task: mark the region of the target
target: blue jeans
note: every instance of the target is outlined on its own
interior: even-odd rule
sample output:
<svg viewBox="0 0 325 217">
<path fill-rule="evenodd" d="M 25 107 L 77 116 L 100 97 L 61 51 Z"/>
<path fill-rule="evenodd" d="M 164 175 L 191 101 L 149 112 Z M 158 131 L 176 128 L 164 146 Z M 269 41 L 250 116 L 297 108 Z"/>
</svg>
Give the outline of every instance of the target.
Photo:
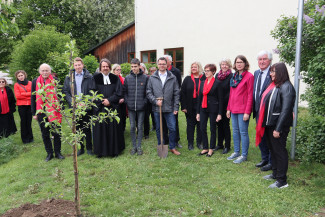
<svg viewBox="0 0 325 217">
<path fill-rule="evenodd" d="M 136 111 L 128 110 L 129 117 L 130 123 L 130 131 L 133 147 L 134 148 L 141 148 L 141 144 L 143 136 L 143 127 L 145 111 Z M 136 144 L 136 135 L 135 131 L 136 127 L 136 115 L 138 119 L 137 125 L 138 135 L 138 144 Z"/>
<path fill-rule="evenodd" d="M 243 121 L 243 118 L 244 114 L 233 114 L 232 112 L 231 116 L 233 132 L 234 150 L 235 152 L 239 153 L 240 151 L 240 142 L 242 142 L 242 156 L 243 156 L 247 157 L 248 153 L 249 143 L 249 137 L 248 132 L 249 120 L 245 121 Z"/>
<path fill-rule="evenodd" d="M 169 130 L 169 148 L 171 149 L 175 149 L 176 145 L 176 119 L 174 114 L 172 113 L 174 112 L 163 112 L 162 115 L 166 121 L 168 130 Z M 159 112 L 154 112 L 155 121 L 156 125 L 156 132 L 158 143 L 159 146 L 161 144 L 160 135 L 160 116 Z M 163 141 L 163 144 L 165 144 L 165 141 Z"/>
</svg>

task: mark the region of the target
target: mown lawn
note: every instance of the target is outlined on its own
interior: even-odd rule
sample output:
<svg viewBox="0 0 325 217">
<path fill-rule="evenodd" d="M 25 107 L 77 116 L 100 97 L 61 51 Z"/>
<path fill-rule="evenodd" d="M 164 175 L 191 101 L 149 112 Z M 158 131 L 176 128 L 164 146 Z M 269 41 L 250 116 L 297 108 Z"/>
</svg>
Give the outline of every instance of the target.
<svg viewBox="0 0 325 217">
<path fill-rule="evenodd" d="M 82 213 L 86 216 L 229 216 L 311 216 L 325 206 L 325 166 L 321 164 L 303 164 L 297 161 L 290 162 L 288 174 L 289 188 L 278 190 L 268 189 L 267 186 L 272 183 L 261 178 L 270 172 L 262 172 L 254 166 L 260 159 L 260 150 L 254 146 L 254 134 L 255 122 L 251 119 L 250 130 L 250 146 L 248 161 L 238 165 L 226 160 L 226 156 L 218 152 L 211 159 L 204 156 L 197 156 L 199 150 L 187 151 L 185 117 L 181 113 L 180 118 L 181 143 L 183 147 L 180 156 L 169 155 L 167 159 L 160 160 L 157 155 L 155 133 L 151 132 L 149 139 L 143 142 L 144 156 L 133 156 L 129 155 L 130 145 L 129 124 L 125 133 L 126 143 L 126 149 L 122 155 L 116 158 L 109 158 L 99 159 L 86 154 L 78 158 L 81 202 Z M 35 203 L 48 198 L 57 198 L 69 200 L 74 200 L 74 182 L 72 156 L 72 148 L 66 144 L 62 144 L 62 152 L 66 157 L 65 161 L 54 159 L 47 163 L 43 162 L 46 156 L 38 124 L 33 120 L 33 126 L 35 142 L 27 145 L 22 144 L 19 131 L 8 140 L 0 139 L 0 146 L 7 142 L 11 142 L 21 147 L 18 155 L 7 163 L 0 165 L 0 214 L 28 202 Z M 16 122 L 19 129 L 19 117 L 16 113 Z"/>
</svg>

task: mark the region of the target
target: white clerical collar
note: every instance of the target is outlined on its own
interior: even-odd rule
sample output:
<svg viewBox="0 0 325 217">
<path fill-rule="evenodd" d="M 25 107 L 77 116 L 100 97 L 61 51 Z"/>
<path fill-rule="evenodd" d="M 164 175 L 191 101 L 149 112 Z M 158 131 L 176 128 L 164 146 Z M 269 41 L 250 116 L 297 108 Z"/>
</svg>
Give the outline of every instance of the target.
<svg viewBox="0 0 325 217">
<path fill-rule="evenodd" d="M 111 73 L 109 73 L 106 75 L 103 73 L 102 72 L 104 85 L 108 85 L 111 84 L 109 77 L 109 74 Z"/>
</svg>

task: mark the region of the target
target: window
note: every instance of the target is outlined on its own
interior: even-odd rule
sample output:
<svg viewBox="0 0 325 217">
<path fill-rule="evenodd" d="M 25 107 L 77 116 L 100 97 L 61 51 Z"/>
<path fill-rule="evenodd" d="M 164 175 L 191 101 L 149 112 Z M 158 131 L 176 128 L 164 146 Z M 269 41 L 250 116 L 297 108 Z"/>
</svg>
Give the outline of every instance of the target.
<svg viewBox="0 0 325 217">
<path fill-rule="evenodd" d="M 133 52 L 129 52 L 128 55 L 128 63 L 130 63 L 132 59 L 136 58 L 135 57 L 135 53 Z"/>
<path fill-rule="evenodd" d="M 183 75 L 184 67 L 184 49 L 183 47 L 181 48 L 175 48 L 165 49 L 165 53 L 166 55 L 170 55 L 172 57 L 173 61 L 172 60 L 172 65 L 180 70 L 182 75 Z"/>
<path fill-rule="evenodd" d="M 153 50 L 149 51 L 141 51 L 141 62 L 144 63 L 156 63 L 156 50 Z"/>
</svg>

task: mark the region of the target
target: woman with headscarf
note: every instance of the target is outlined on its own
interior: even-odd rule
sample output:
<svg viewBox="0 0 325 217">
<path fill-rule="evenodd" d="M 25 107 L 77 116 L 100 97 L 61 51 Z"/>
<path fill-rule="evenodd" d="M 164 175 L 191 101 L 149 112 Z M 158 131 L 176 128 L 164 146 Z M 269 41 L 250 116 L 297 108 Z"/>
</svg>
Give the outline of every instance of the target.
<svg viewBox="0 0 325 217">
<path fill-rule="evenodd" d="M 259 144 L 264 134 L 266 139 L 267 144 L 271 152 L 272 166 L 273 173 L 262 178 L 270 180 L 277 180 L 268 187 L 271 188 L 283 188 L 288 187 L 286 174 L 288 169 L 288 153 L 286 147 L 286 143 L 288 135 L 293 119 L 293 110 L 296 94 L 295 90 L 289 79 L 289 75 L 286 67 L 284 63 L 276 63 L 270 67 L 270 74 L 272 82 L 267 89 L 263 92 L 261 101 L 259 119 L 256 128 L 256 145 Z"/>
<path fill-rule="evenodd" d="M 7 137 L 12 134 L 16 133 L 17 129 L 15 123 L 13 114 L 16 110 L 16 101 L 13 92 L 9 86 L 7 86 L 7 80 L 4 78 L 0 78 L 0 130 L 0 138 Z"/>
<path fill-rule="evenodd" d="M 31 94 L 32 82 L 27 80 L 27 74 L 26 72 L 22 70 L 17 70 L 19 71 L 15 72 L 15 77 L 17 78 L 17 82 L 14 86 L 14 90 L 17 101 L 18 110 L 21 121 L 20 122 L 21 134 L 21 138 L 24 144 L 28 143 L 33 142 L 32 122 L 31 101 Z"/>
</svg>

